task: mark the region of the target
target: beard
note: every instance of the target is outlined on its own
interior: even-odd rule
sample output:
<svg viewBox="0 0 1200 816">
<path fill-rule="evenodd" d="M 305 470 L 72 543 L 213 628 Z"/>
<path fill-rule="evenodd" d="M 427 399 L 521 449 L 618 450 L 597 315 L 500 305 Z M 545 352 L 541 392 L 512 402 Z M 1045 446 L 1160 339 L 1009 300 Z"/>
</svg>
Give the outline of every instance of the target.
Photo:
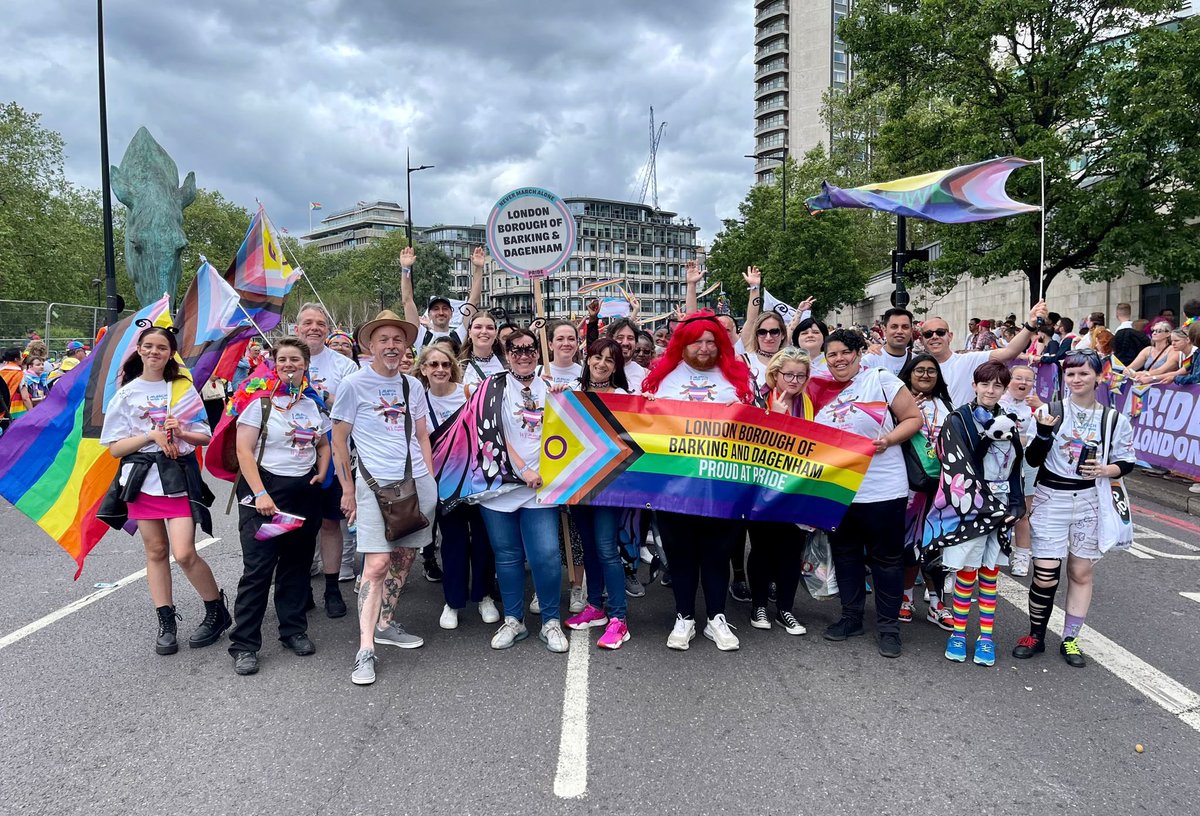
<svg viewBox="0 0 1200 816">
<path fill-rule="evenodd" d="M 703 371 L 710 370 L 716 367 L 718 362 L 719 356 L 715 354 L 711 356 L 703 357 L 691 354 L 685 349 L 682 356 L 685 363 L 694 369 Z"/>
</svg>

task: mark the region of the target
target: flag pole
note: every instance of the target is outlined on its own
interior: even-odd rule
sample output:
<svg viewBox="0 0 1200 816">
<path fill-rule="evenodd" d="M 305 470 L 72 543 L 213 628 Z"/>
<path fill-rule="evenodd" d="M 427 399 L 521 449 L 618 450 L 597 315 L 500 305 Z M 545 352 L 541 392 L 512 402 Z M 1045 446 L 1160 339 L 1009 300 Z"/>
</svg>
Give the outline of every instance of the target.
<svg viewBox="0 0 1200 816">
<path fill-rule="evenodd" d="M 293 253 L 289 259 L 288 250 L 284 242 L 278 240 L 278 244 L 284 253 L 285 257 L 292 266 L 296 274 L 300 274 L 308 283 L 315 297 L 331 320 L 333 319 L 332 313 L 326 305 L 303 269 L 296 260 Z M 278 232 L 269 216 L 265 211 L 260 204 L 260 208 L 264 219 L 273 234 L 278 234 Z"/>
<path fill-rule="evenodd" d="M 1040 170 L 1040 190 L 1041 206 L 1039 265 L 1039 279 L 1040 295 L 1039 300 L 1045 300 L 1045 246 L 1046 224 L 1045 185 L 1045 177 L 1044 156 L 1038 159 Z"/>
<path fill-rule="evenodd" d="M 266 334 L 250 315 L 243 305 L 239 301 L 238 306 L 245 316 L 245 319 L 255 328 L 266 343 L 270 346 L 270 340 Z"/>
</svg>

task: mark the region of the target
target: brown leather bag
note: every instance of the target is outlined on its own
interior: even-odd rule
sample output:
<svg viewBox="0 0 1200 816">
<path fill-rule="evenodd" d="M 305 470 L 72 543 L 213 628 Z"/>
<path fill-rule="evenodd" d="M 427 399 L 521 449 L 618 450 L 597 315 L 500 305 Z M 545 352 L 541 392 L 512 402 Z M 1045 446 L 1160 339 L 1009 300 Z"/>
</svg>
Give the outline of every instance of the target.
<svg viewBox="0 0 1200 816">
<path fill-rule="evenodd" d="M 381 486 L 369 473 L 361 457 L 358 463 L 358 470 L 377 500 L 385 525 L 384 534 L 387 541 L 396 541 L 428 526 L 429 522 L 420 509 L 416 483 L 412 475 L 412 461 L 411 440 L 412 428 L 407 377 L 402 374 L 405 405 L 405 438 L 408 445 L 404 477 L 399 481 Z"/>
</svg>

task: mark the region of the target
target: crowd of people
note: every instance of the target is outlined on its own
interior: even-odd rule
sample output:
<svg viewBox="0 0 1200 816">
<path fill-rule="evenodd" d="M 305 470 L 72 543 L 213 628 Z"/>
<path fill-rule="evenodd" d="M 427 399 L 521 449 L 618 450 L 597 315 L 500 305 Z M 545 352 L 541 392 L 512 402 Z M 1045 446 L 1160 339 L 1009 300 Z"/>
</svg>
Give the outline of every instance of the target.
<svg viewBox="0 0 1200 816">
<path fill-rule="evenodd" d="M 1059 653 L 1072 666 L 1085 666 L 1081 634 L 1091 600 L 1093 569 L 1107 551 L 1130 543 L 1110 521 L 1112 485 L 1134 467 L 1131 421 L 1095 398 L 1112 349 L 1133 326 L 1122 304 L 1116 333 L 1106 333 L 1103 315 L 1090 315 L 1086 335 L 1038 302 L 1019 324 L 1011 315 L 997 333 L 983 320 L 964 349 L 945 319 L 890 308 L 873 329 L 827 327 L 804 302 L 789 325 L 777 312 L 760 312 L 761 273 L 751 266 L 745 274 L 750 304 L 744 324 L 695 306 L 701 270 L 688 264 L 686 308 L 651 333 L 633 317 L 602 321 L 594 304 L 582 321 L 553 321 L 540 332 L 512 325 L 481 307 L 475 285 L 457 329 L 449 299 L 432 297 L 423 316 L 413 299 L 411 249 L 400 257 L 404 318 L 387 310 L 352 331 L 340 330 L 320 302 L 300 306 L 293 336 L 250 348 L 236 384 L 220 420 L 182 425 L 170 409 L 177 343 L 173 332 L 144 329 L 106 413 L 102 441 L 123 464 L 115 488 L 145 542 L 151 595 L 158 614 L 157 652 L 169 655 L 178 649 L 168 551 L 199 594 L 206 613 L 188 645 L 209 646 L 227 629 L 235 673 L 258 672 L 263 623 L 272 584 L 281 643 L 299 656 L 315 652 L 306 617 L 316 606 L 309 574 L 324 575 L 324 612 L 333 619 L 349 613 L 339 584 L 355 580 L 359 644 L 350 678 L 357 685 L 375 682 L 379 645 L 419 649 L 421 621 L 401 620 L 400 595 L 420 554 L 426 579 L 441 583 L 445 601 L 437 625 L 455 630 L 469 606 L 494 629 L 490 647 L 503 650 L 528 637 L 527 613 L 539 615 L 538 637 L 552 653 L 571 649 L 566 630 L 599 628 L 598 648 L 616 650 L 630 639 L 629 604 L 657 581 L 674 593 L 674 618 L 661 623 L 668 649 L 687 650 L 699 631 L 722 652 L 740 648 L 728 601 L 745 602 L 750 626 L 797 636 L 807 633 L 796 607 L 807 541 L 827 535 L 842 613 L 822 636 L 835 643 L 865 634 L 866 595 L 873 592 L 878 652 L 899 658 L 904 626 L 920 617 L 947 632 L 946 659 L 991 666 L 997 657 L 993 633 L 999 570 L 1033 576 L 1028 599 L 1030 630 L 1011 650 L 1022 660 L 1045 650 L 1049 614 L 1065 565 L 1067 618 Z M 543 413 L 549 395 L 566 390 L 756 406 L 870 438 L 875 450 L 865 477 L 837 530 L 817 531 L 801 525 L 691 516 L 663 508 L 640 514 L 609 507 L 548 505 L 537 501 Z M 195 447 L 221 445 L 226 430 L 236 452 L 238 523 L 244 566 L 232 611 L 193 540 L 212 499 L 201 478 Z M 1194 313 L 1184 335 L 1158 318 L 1126 368 L 1167 383 L 1195 373 L 1197 328 Z M 1055 365 L 1062 374 L 1061 395 L 1043 403 L 1034 391 L 1034 366 Z M 458 437 L 486 453 L 438 467 L 434 450 Z M 972 604 L 978 605 L 979 632 L 969 650 L 966 634 Z M 484 263 L 481 249 L 473 257 L 477 281 Z"/>
</svg>

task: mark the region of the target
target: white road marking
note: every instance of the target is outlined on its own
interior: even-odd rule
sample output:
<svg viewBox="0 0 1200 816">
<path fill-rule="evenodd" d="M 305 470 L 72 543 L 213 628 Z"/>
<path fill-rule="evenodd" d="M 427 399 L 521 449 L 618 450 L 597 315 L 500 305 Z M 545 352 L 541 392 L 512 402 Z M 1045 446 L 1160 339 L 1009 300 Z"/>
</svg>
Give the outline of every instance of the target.
<svg viewBox="0 0 1200 816">
<path fill-rule="evenodd" d="M 1135 524 L 1135 541 L 1138 536 L 1164 540 L 1190 551 L 1200 553 L 1200 546 L 1178 539 L 1164 533 L 1139 525 Z"/>
<path fill-rule="evenodd" d="M 146 576 L 146 569 L 144 568 L 116 581 L 114 586 L 103 588 L 78 599 L 43 617 L 5 636 L 0 639 L 0 649 L 5 648 L 85 607 L 90 605 L 137 581 Z M 210 537 L 196 542 L 197 551 L 222 539 Z M 173 557 L 170 563 L 175 563 Z"/>
<path fill-rule="evenodd" d="M 570 799 L 584 797 L 587 784 L 588 665 L 591 646 L 588 629 L 571 631 L 563 704 L 562 723 L 558 763 L 554 783 L 554 792 L 557 797 Z"/>
<path fill-rule="evenodd" d="M 1154 560 L 1154 556 L 1148 553 L 1142 551 L 1139 544 L 1135 543 L 1130 549 L 1123 551 L 1132 556 L 1144 560 Z"/>
<path fill-rule="evenodd" d="M 1185 598 L 1200 603 L 1200 592 L 1180 592 L 1179 594 Z"/>
<path fill-rule="evenodd" d="M 1200 732 L 1200 695 L 1134 655 L 1089 626 L 1086 630 L 1083 639 L 1087 657 L 1102 665 L 1120 679 L 1195 730 Z M 1001 572 L 999 587 L 1000 595 L 1021 610 L 1027 610 L 1028 589 Z M 1051 614 L 1049 629 L 1061 637 L 1064 621 L 1064 611 L 1056 605 Z"/>
</svg>

